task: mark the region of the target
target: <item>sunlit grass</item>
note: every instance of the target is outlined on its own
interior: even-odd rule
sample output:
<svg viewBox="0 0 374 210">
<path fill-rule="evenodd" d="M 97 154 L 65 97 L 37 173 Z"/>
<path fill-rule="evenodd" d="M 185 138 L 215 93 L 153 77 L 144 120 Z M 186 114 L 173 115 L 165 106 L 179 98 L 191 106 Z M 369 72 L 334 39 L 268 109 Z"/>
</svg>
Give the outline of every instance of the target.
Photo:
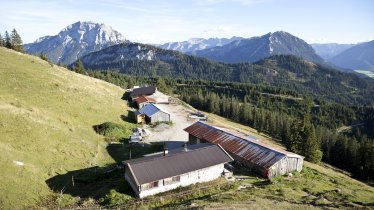
<svg viewBox="0 0 374 210">
<path fill-rule="evenodd" d="M 92 126 L 106 122 L 114 122 L 119 123 L 130 128 L 134 125 L 122 121 L 120 115 L 127 115 L 128 106 L 121 98 L 124 92 L 121 88 L 99 80 L 80 75 L 60 67 L 54 66 L 33 56 L 19 54 L 0 47 L 0 152 L 0 206 L 7 208 L 19 208 L 33 203 L 38 200 L 40 196 L 44 196 L 52 192 L 44 182 L 49 178 L 61 173 L 92 166 L 113 163 L 113 159 L 106 150 L 106 143 L 103 138 L 96 134 Z M 21 162 L 25 165 L 17 165 L 15 161 Z"/>
</svg>

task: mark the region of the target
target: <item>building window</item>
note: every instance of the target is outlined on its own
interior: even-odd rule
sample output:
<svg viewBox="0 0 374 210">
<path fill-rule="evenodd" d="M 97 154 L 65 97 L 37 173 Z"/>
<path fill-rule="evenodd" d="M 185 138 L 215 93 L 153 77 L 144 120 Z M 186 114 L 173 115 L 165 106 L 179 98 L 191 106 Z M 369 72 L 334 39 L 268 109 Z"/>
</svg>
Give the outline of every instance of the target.
<svg viewBox="0 0 374 210">
<path fill-rule="evenodd" d="M 164 185 L 168 185 L 173 184 L 179 182 L 180 182 L 180 176 L 175 176 L 173 177 L 172 177 L 164 179 Z"/>
<path fill-rule="evenodd" d="M 145 184 L 142 185 L 142 190 L 146 190 L 158 187 L 158 181 L 154 181 L 156 182 L 153 182 Z"/>
</svg>

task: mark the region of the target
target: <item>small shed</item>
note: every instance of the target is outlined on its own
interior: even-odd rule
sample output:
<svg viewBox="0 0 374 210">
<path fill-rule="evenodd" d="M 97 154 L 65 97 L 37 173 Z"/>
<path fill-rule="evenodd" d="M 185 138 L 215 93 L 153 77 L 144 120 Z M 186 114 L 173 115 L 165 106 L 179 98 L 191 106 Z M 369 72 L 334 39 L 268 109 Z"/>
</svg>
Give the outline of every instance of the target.
<svg viewBox="0 0 374 210">
<path fill-rule="evenodd" d="M 140 113 L 138 109 L 134 114 L 135 115 L 135 119 L 136 123 L 141 124 L 142 124 L 146 123 L 146 119 L 144 114 Z"/>
<path fill-rule="evenodd" d="M 135 114 L 138 124 L 139 122 L 138 120 L 142 121 L 143 119 L 143 115 L 145 121 L 150 123 L 161 122 L 169 122 L 170 120 L 170 114 L 156 105 L 154 104 L 147 104 L 136 112 Z"/>
<path fill-rule="evenodd" d="M 304 157 L 266 144 L 261 142 L 253 136 L 248 136 L 238 132 L 222 127 L 213 126 L 199 121 L 186 128 L 185 131 L 189 133 L 189 144 L 210 143 L 219 144 L 234 158 L 236 162 L 240 163 L 246 167 L 263 175 L 264 176 L 269 178 L 286 174 L 295 171 L 301 171 L 303 166 L 303 161 Z"/>
<path fill-rule="evenodd" d="M 139 109 L 140 109 L 146 105 L 151 103 L 155 104 L 153 103 L 156 103 L 156 100 L 150 97 L 146 96 L 141 96 L 137 98 L 136 97 L 135 102 L 136 104 Z"/>
<path fill-rule="evenodd" d="M 134 100 L 138 97 L 143 96 L 148 96 L 153 94 L 156 93 L 157 89 L 155 86 L 148 86 L 146 87 L 142 87 L 133 89 L 131 93 L 130 92 L 130 97 L 133 101 Z"/>
<path fill-rule="evenodd" d="M 186 186 L 197 183 L 210 181 L 218 178 L 224 173 L 224 164 L 233 161 L 232 157 L 221 147 L 219 145 L 209 144 L 200 144 L 187 147 L 154 154 L 138 159 L 123 161 L 125 173 L 125 178 L 137 196 L 141 198 L 163 192 L 175 189 L 182 186 Z"/>
</svg>

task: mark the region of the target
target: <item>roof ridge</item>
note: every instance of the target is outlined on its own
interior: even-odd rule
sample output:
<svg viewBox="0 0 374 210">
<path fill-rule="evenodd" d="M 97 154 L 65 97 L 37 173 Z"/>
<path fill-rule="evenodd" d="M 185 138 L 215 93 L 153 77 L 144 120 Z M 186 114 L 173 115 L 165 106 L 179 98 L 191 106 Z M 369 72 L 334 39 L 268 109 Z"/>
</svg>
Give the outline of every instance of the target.
<svg viewBox="0 0 374 210">
<path fill-rule="evenodd" d="M 242 140 L 247 141 L 251 143 L 256 144 L 256 145 L 273 151 L 284 155 L 293 154 L 295 153 L 288 152 L 284 150 L 276 148 L 273 148 L 265 144 L 261 144 L 250 139 L 245 137 L 246 136 L 238 136 L 233 134 L 229 132 L 227 132 L 219 127 L 215 127 L 217 126 L 207 124 L 200 121 L 197 121 L 202 124 L 213 128 L 220 131 L 224 132 L 229 135 L 239 138 Z M 227 128 L 223 127 L 226 129 L 229 129 Z M 282 151 L 279 151 L 280 150 Z"/>
<path fill-rule="evenodd" d="M 165 155 L 156 156 L 155 158 L 150 158 L 151 156 L 147 156 L 148 158 L 147 158 L 143 160 L 142 159 L 141 157 L 139 161 L 136 161 L 136 163 L 142 163 L 150 161 L 153 161 L 157 159 L 160 159 L 172 157 L 181 154 L 187 154 L 189 152 L 194 152 L 203 149 L 205 149 L 216 146 L 218 145 L 213 144 L 197 148 L 192 150 L 186 150 L 188 151 L 181 150 L 177 152 Z M 156 154 L 158 153 L 154 153 L 152 154 Z M 126 161 L 130 161 L 132 160 L 128 160 Z M 135 160 L 137 159 L 132 159 Z M 127 163 L 130 164 L 132 163 Z M 124 162 L 126 162 L 125 160 Z"/>
</svg>

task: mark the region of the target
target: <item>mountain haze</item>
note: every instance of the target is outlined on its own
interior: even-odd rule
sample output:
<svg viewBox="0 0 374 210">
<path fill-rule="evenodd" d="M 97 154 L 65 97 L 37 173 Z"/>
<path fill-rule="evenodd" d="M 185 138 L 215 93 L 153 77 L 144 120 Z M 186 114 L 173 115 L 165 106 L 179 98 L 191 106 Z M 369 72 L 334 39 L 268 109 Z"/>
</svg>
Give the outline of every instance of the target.
<svg viewBox="0 0 374 210">
<path fill-rule="evenodd" d="M 273 33 L 269 33 L 259 37 L 256 37 L 234 41 L 226 45 L 198 51 L 191 54 L 201 57 L 203 57 L 217 61 L 228 63 L 251 62 L 255 62 L 261 59 L 274 55 L 278 55 L 282 54 L 287 55 L 295 55 L 311 61 L 320 63 L 324 62 L 323 59 L 316 54 L 313 48 L 304 41 L 286 32 L 278 31 Z"/>
<path fill-rule="evenodd" d="M 89 22 L 77 22 L 68 26 L 56 35 L 54 36 L 46 36 L 40 38 L 33 43 L 27 44 L 24 46 L 27 53 L 32 54 L 37 54 L 46 53 L 47 57 L 54 63 L 61 63 L 67 65 L 73 62 L 82 56 L 95 51 L 100 50 L 106 47 L 121 43 L 126 41 L 124 37 L 118 32 L 114 30 L 108 25 Z"/>
<path fill-rule="evenodd" d="M 179 51 L 184 53 L 189 52 L 194 52 L 200 50 L 208 49 L 213 47 L 222 46 L 234 41 L 245 39 L 241 37 L 233 37 L 231 38 L 211 38 L 207 39 L 199 38 L 193 38 L 186 41 L 178 42 L 171 42 L 160 45 L 158 45 L 158 47 L 169 50 L 174 50 Z"/>
<path fill-rule="evenodd" d="M 352 47 L 356 45 L 354 44 L 344 44 L 332 43 L 320 44 L 316 43 L 314 44 L 310 44 L 318 55 L 327 60 L 335 56 Z"/>
<path fill-rule="evenodd" d="M 374 72 L 374 39 L 373 41 L 362 43 L 350 48 L 343 52 L 330 59 L 329 61 L 340 67 L 347 68 L 354 70 L 368 70 Z"/>
</svg>

